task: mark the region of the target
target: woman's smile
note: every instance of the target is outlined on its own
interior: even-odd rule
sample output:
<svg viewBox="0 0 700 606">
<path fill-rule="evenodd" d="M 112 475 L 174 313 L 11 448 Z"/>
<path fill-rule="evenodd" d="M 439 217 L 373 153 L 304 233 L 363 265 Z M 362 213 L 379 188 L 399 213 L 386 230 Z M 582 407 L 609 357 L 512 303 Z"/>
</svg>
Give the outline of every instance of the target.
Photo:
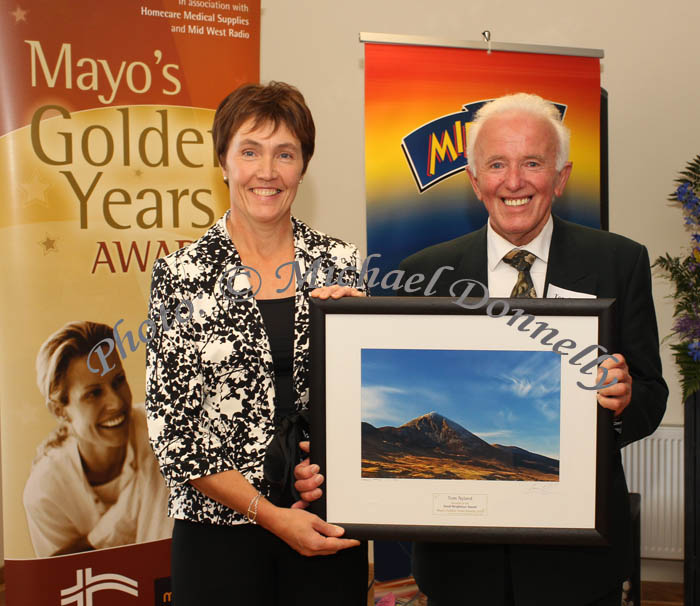
<svg viewBox="0 0 700 606">
<path fill-rule="evenodd" d="M 98 427 L 109 429 L 119 427 L 124 424 L 127 420 L 127 416 L 124 412 L 120 412 L 116 414 L 109 417 L 105 420 L 98 423 Z"/>
</svg>

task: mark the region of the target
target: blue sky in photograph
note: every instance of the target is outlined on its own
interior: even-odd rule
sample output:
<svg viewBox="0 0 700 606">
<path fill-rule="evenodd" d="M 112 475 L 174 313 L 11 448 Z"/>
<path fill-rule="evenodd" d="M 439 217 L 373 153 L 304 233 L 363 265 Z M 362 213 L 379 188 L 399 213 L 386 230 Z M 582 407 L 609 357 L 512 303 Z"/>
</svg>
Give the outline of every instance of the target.
<svg viewBox="0 0 700 606">
<path fill-rule="evenodd" d="M 539 454 L 559 459 L 560 382 L 561 356 L 551 351 L 424 350 L 400 349 L 362 349 L 362 420 L 376 426 L 399 426 L 432 410 L 454 421 L 491 444 L 517 446 Z"/>
</svg>

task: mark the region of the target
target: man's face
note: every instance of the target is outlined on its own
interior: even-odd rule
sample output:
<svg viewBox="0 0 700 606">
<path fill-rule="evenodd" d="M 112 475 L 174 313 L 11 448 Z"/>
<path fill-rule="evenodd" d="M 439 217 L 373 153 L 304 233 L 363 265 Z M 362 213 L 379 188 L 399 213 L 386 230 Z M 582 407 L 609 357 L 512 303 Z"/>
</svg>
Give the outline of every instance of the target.
<svg viewBox="0 0 700 606">
<path fill-rule="evenodd" d="M 561 171 L 556 171 L 557 138 L 553 127 L 544 119 L 522 111 L 512 111 L 493 116 L 482 125 L 475 147 L 477 177 L 467 170 L 475 195 L 482 201 L 488 211 L 492 228 L 500 235 L 516 246 L 527 244 L 538 235 L 548 220 L 554 198 L 562 194 L 571 170 L 571 163 L 567 163 Z"/>
</svg>

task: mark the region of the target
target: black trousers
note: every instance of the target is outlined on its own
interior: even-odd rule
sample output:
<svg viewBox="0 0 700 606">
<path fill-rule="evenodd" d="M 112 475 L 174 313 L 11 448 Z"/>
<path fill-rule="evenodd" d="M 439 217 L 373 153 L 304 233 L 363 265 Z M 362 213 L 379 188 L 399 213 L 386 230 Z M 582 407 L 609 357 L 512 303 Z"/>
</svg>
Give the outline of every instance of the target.
<svg viewBox="0 0 700 606">
<path fill-rule="evenodd" d="M 469 571 L 465 569 L 462 574 L 449 565 L 454 563 L 448 558 L 442 562 L 445 568 L 445 577 L 451 581 L 457 580 L 457 584 L 444 585 L 440 587 L 442 594 L 438 599 L 429 592 L 428 588 L 422 589 L 428 597 L 428 606 L 484 606 L 487 598 L 489 604 L 496 604 L 500 606 L 541 606 L 555 603 L 551 597 L 545 600 L 521 597 L 519 599 L 514 595 L 513 578 L 511 567 L 510 546 L 495 546 L 483 545 L 483 551 L 491 551 L 491 555 L 503 551 L 502 576 L 492 575 L 488 585 L 480 584 L 476 590 L 467 579 Z M 575 594 L 563 594 L 556 599 L 556 604 L 566 604 L 572 606 L 620 606 L 622 595 L 622 581 L 617 587 L 594 599 L 583 599 Z"/>
<path fill-rule="evenodd" d="M 367 544 L 341 551 L 331 556 L 306 557 L 299 554 L 280 539 L 259 526 L 248 524 L 221 526 L 175 520 L 171 553 L 173 602 L 175 606 L 233 605 L 257 606 L 306 605 L 326 603 L 343 606 L 355 606 L 366 604 L 368 580 Z"/>
</svg>

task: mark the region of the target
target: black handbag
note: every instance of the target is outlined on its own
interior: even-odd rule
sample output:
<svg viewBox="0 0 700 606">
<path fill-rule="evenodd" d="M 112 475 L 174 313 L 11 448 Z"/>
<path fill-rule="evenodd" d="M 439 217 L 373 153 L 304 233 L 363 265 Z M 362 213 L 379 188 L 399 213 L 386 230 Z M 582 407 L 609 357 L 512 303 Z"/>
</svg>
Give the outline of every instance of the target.
<svg viewBox="0 0 700 606">
<path fill-rule="evenodd" d="M 299 442 L 310 439 L 308 412 L 294 413 L 283 418 L 277 428 L 275 435 L 268 445 L 263 464 L 264 478 L 268 485 L 269 490 L 268 499 L 277 506 L 288 507 L 301 498 L 294 486 L 295 479 L 294 474 L 294 467 L 308 455 L 299 448 Z"/>
</svg>

